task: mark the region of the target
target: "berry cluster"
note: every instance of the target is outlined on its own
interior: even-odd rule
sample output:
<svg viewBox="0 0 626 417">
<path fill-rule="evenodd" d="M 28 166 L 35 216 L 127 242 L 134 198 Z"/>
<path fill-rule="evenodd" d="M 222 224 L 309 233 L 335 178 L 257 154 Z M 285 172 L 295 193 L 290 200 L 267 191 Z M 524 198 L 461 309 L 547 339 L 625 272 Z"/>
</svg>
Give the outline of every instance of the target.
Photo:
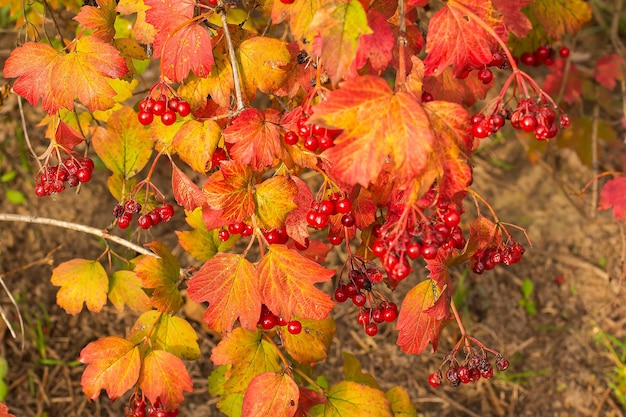
<svg viewBox="0 0 626 417">
<path fill-rule="evenodd" d="M 356 218 L 352 212 L 352 202 L 347 198 L 338 193 L 331 193 L 327 199 L 313 201 L 311 205 L 311 210 L 306 214 L 306 219 L 309 226 L 319 230 L 328 227 L 330 220 L 330 216 L 338 214 L 342 214 L 341 220 L 341 224 L 346 227 L 353 227 L 356 223 Z"/>
<path fill-rule="evenodd" d="M 476 382 L 481 378 L 490 379 L 493 375 L 493 366 L 487 359 L 485 355 L 472 354 L 464 365 L 456 364 L 450 366 L 445 374 L 445 378 L 452 387 L 458 387 L 461 383 L 466 384 L 472 382 Z M 441 368 L 429 376 L 428 381 L 432 387 L 439 387 L 443 381 L 443 374 Z M 507 369 L 509 365 L 508 361 L 500 355 L 496 355 L 495 363 L 498 370 L 503 371 Z"/>
<path fill-rule="evenodd" d="M 492 51 L 492 60 L 486 65 L 478 65 L 468 66 L 460 73 L 457 76 L 458 79 L 464 79 L 468 77 L 472 70 L 477 70 L 478 72 L 477 77 L 480 82 L 486 85 L 490 83 L 494 77 L 493 73 L 489 67 L 493 67 L 501 69 L 507 69 L 509 64 L 504 54 L 500 51 Z"/>
<path fill-rule="evenodd" d="M 285 133 L 284 137 L 284 141 L 286 145 L 294 146 L 302 139 L 302 145 L 307 151 L 315 152 L 318 150 L 322 151 L 334 147 L 334 139 L 343 131 L 335 129 L 329 129 L 313 124 L 308 124 L 308 116 L 304 115 L 296 120 L 297 131 L 290 130 Z"/>
<path fill-rule="evenodd" d="M 70 156 L 57 166 L 48 166 L 42 169 L 42 172 L 37 179 L 37 184 L 35 187 L 35 195 L 42 197 L 62 192 L 66 189 L 66 182 L 68 187 L 76 187 L 81 183 L 85 183 L 91 180 L 94 167 L 94 162 L 89 158 L 79 158 Z"/>
<path fill-rule="evenodd" d="M 372 229 L 372 235 L 375 239 L 370 244 L 370 249 L 375 256 L 381 259 L 393 288 L 411 273 L 412 269 L 409 263 L 409 259 L 413 260 L 422 257 L 426 260 L 431 260 L 435 258 L 440 250 L 462 249 L 465 245 L 466 241 L 459 226 L 462 211 L 456 204 L 443 201 L 439 203 L 429 218 L 418 216 L 411 216 L 402 224 L 395 222 L 388 222 L 383 225 L 376 224 Z"/>
<path fill-rule="evenodd" d="M 139 103 L 139 108 L 138 119 L 141 124 L 145 126 L 150 125 L 153 121 L 155 116 L 159 116 L 163 124 L 168 126 L 173 124 L 176 121 L 177 117 L 176 113 L 182 117 L 184 117 L 190 114 L 191 110 L 189 103 L 180 98 L 173 96 L 175 97 L 168 98 L 165 94 L 155 99 L 148 97 L 143 100 Z"/>
<path fill-rule="evenodd" d="M 476 114 L 471 117 L 473 135 L 478 138 L 485 138 L 491 134 L 497 132 L 500 128 L 504 126 L 506 120 L 510 120 L 510 124 L 514 129 L 521 130 L 525 132 L 534 132 L 534 135 L 537 140 L 546 140 L 556 137 L 560 129 L 564 129 L 569 127 L 570 119 L 568 115 L 564 113 L 561 114 L 557 123 L 557 113 L 555 109 L 541 98 L 537 100 L 531 99 L 524 99 L 519 101 L 517 106 L 514 110 L 510 108 L 502 108 L 492 111 L 491 115 Z"/>
<path fill-rule="evenodd" d="M 553 65 L 556 52 L 552 47 L 540 46 L 533 52 L 522 53 L 519 58 L 519 62 L 523 63 L 524 65 L 531 66 L 537 66 L 544 65 L 548 66 Z M 564 59 L 568 58 L 570 54 L 570 49 L 566 46 L 562 46 L 558 52 L 559 56 Z"/>
<path fill-rule="evenodd" d="M 178 409 L 168 411 L 164 409 L 162 403 L 158 397 L 154 404 L 148 405 L 144 398 L 137 398 L 131 403 L 130 407 L 126 407 L 125 417 L 177 417 L 179 413 Z"/>
<path fill-rule="evenodd" d="M 357 316 L 357 321 L 364 329 L 366 334 L 373 337 L 378 333 L 378 324 L 385 322 L 392 322 L 398 317 L 398 308 L 396 304 L 387 300 L 380 294 L 373 291 L 373 286 L 383 280 L 383 274 L 373 263 L 354 256 L 349 259 L 350 270 L 348 274 L 348 281 L 345 283 L 341 281 L 335 290 L 334 297 L 336 301 L 342 303 L 350 299 L 355 306 L 359 307 L 359 312 Z"/>
<path fill-rule="evenodd" d="M 282 326 L 286 326 L 287 330 L 290 334 L 296 335 L 302 332 L 302 325 L 300 321 L 296 320 L 288 321 L 281 317 L 279 317 L 272 313 L 264 303 L 262 306 L 261 313 L 258 324 L 263 330 L 271 330 L 277 325 Z"/>
<path fill-rule="evenodd" d="M 165 204 L 158 206 L 146 213 L 139 216 L 137 220 L 138 226 L 145 230 L 162 222 L 166 222 L 170 221 L 174 214 L 174 210 L 172 205 L 163 203 Z M 123 204 L 119 203 L 113 208 L 113 213 L 117 220 L 117 224 L 120 229 L 125 229 L 129 227 L 134 215 L 139 213 L 142 208 L 141 204 L 131 198 Z"/>
<path fill-rule="evenodd" d="M 481 274 L 486 270 L 491 270 L 501 263 L 508 266 L 518 263 L 521 259 L 525 251 L 524 246 L 517 242 L 512 242 L 512 243 L 495 247 L 488 247 L 477 251 L 473 254 L 471 262 L 472 264 L 472 271 L 477 274 Z"/>
</svg>

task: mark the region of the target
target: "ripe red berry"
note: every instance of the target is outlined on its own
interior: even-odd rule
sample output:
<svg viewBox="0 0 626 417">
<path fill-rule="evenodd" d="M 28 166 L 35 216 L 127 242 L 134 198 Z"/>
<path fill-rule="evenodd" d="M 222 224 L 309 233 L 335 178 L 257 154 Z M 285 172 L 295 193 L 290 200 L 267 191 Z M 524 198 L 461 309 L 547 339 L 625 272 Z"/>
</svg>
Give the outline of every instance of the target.
<svg viewBox="0 0 626 417">
<path fill-rule="evenodd" d="M 335 203 L 329 200 L 322 200 L 319 205 L 319 210 L 318 208 L 319 213 L 327 215 L 331 215 L 336 214 L 336 208 Z"/>
<path fill-rule="evenodd" d="M 544 63 L 546 59 L 548 59 L 550 55 L 550 52 L 548 48 L 544 46 L 539 46 L 535 52 L 534 54 L 537 62 L 540 63 Z"/>
<path fill-rule="evenodd" d="M 294 3 L 295 0 L 279 0 L 284 4 L 290 4 Z"/>
<path fill-rule="evenodd" d="M 485 85 L 490 83 L 493 79 L 493 74 L 490 69 L 486 68 L 484 68 L 478 72 L 478 78 L 481 83 L 485 84 Z"/>
<path fill-rule="evenodd" d="M 321 136 L 318 140 L 318 147 L 322 150 L 326 150 L 332 148 L 334 145 L 334 141 L 332 137 L 328 135 L 323 135 L 325 136 Z"/>
<path fill-rule="evenodd" d="M 356 220 L 355 216 L 351 213 L 347 213 L 342 216 L 341 221 L 341 222 L 344 227 L 352 227 L 356 224 Z"/>
<path fill-rule="evenodd" d="M 493 51 L 492 54 L 492 60 L 489 64 L 489 66 L 499 67 L 503 65 L 505 61 L 505 57 L 504 56 L 501 52 L 497 51 Z"/>
<path fill-rule="evenodd" d="M 444 213 L 443 217 L 444 223 L 447 226 L 452 228 L 453 227 L 457 226 L 460 222 L 460 213 L 456 210 L 449 210 Z"/>
<path fill-rule="evenodd" d="M 92 172 L 86 168 L 82 168 L 77 171 L 76 175 L 80 183 L 85 183 L 90 181 L 92 177 Z"/>
<path fill-rule="evenodd" d="M 191 108 L 189 103 L 181 100 L 178 104 L 176 108 L 176 110 L 181 117 L 185 117 L 191 113 Z"/>
<path fill-rule="evenodd" d="M 217 147 L 212 157 L 212 167 L 219 167 L 222 161 L 224 161 L 228 160 L 225 149 Z"/>
<path fill-rule="evenodd" d="M 290 321 L 287 325 L 287 329 L 290 333 L 295 335 L 300 333 L 302 330 L 302 325 L 300 321 L 294 320 L 295 321 Z"/>
<path fill-rule="evenodd" d="M 141 124 L 145 126 L 150 125 L 153 121 L 155 116 L 151 113 L 146 111 L 140 111 L 138 114 L 138 119 Z"/>
<path fill-rule="evenodd" d="M 378 327 L 376 323 L 370 323 L 365 327 L 365 331 L 368 336 L 373 337 L 378 333 Z"/>
<path fill-rule="evenodd" d="M 429 376 L 428 381 L 429 385 L 430 385 L 435 388 L 440 386 L 443 378 L 442 373 L 440 370 L 430 375 Z"/>
<path fill-rule="evenodd" d="M 434 98 L 431 93 L 427 92 L 423 92 L 421 97 L 422 103 L 426 103 L 430 102 L 434 100 Z"/>
<path fill-rule="evenodd" d="M 520 120 L 520 124 L 523 131 L 528 132 L 533 132 L 537 126 L 537 120 L 534 116 L 530 115 L 526 115 Z"/>
<path fill-rule="evenodd" d="M 147 214 L 150 218 L 152 226 L 154 226 L 160 223 L 162 220 L 160 216 L 159 210 L 157 210 L 156 208 L 152 210 Z"/>
<path fill-rule="evenodd" d="M 570 117 L 566 114 L 561 114 L 559 118 L 559 126 L 561 129 L 565 129 L 569 127 L 570 123 Z"/>
<path fill-rule="evenodd" d="M 528 53 L 523 53 L 520 58 L 520 61 L 524 64 L 528 66 L 534 66 L 536 62 L 536 59 L 534 53 L 530 53 L 526 52 Z"/>
<path fill-rule="evenodd" d="M 164 222 L 168 222 L 172 218 L 174 214 L 174 210 L 172 205 L 168 204 L 165 204 L 157 208 L 162 221 Z"/>
<path fill-rule="evenodd" d="M 343 239 L 341 236 L 337 235 L 329 235 L 328 238 L 329 243 L 334 246 L 340 245 L 342 243 Z"/>
<path fill-rule="evenodd" d="M 370 314 L 369 309 L 364 310 L 366 311 L 361 311 L 357 316 L 357 321 L 360 325 L 364 326 L 370 323 Z"/>
<path fill-rule="evenodd" d="M 218 232 L 218 236 L 219 240 L 223 242 L 227 241 L 230 237 L 230 233 L 225 229 L 220 229 Z"/>
<path fill-rule="evenodd" d="M 352 203 L 349 199 L 345 198 L 341 198 L 335 203 L 336 211 L 339 213 L 345 214 L 350 212 L 352 208 Z"/>
<path fill-rule="evenodd" d="M 361 292 L 357 292 L 356 294 L 352 296 L 352 300 L 354 305 L 358 307 L 364 306 L 367 300 L 367 296 L 363 293 Z"/>
<path fill-rule="evenodd" d="M 130 224 L 132 220 L 132 215 L 128 213 L 125 213 L 117 219 L 118 224 L 117 222 L 119 228 L 122 229 L 126 229 Z"/>
<path fill-rule="evenodd" d="M 152 225 L 152 223 L 151 219 L 149 215 L 143 215 L 138 218 L 137 222 L 139 226 L 140 227 L 145 230 L 149 229 Z"/>
<path fill-rule="evenodd" d="M 397 310 L 393 308 L 388 306 L 389 307 L 384 308 L 383 313 L 383 318 L 385 322 L 393 322 L 397 317 Z"/>
<path fill-rule="evenodd" d="M 438 250 L 437 246 L 433 244 L 426 244 L 422 246 L 422 257 L 426 260 L 431 260 L 436 258 Z"/>
<path fill-rule="evenodd" d="M 472 127 L 472 132 L 475 137 L 480 138 L 486 138 L 491 132 L 491 131 L 487 125 L 483 123 L 478 123 L 480 124 L 474 124 Z"/>
<path fill-rule="evenodd" d="M 177 116 L 176 118 L 176 114 L 174 111 L 167 109 L 161 116 L 161 120 L 164 125 L 169 126 L 175 123 Z"/>
<path fill-rule="evenodd" d="M 470 371 L 467 367 L 463 366 L 460 366 L 457 371 L 458 376 L 460 380 L 463 384 L 466 384 L 470 382 Z"/>
<path fill-rule="evenodd" d="M 169 109 L 175 112 L 177 111 L 177 107 L 180 101 L 179 100 L 177 97 L 172 97 L 174 98 L 169 99 L 167 103 Z"/>
<path fill-rule="evenodd" d="M 247 237 L 252 235 L 254 230 L 252 226 L 253 225 L 245 224 L 244 227 L 243 231 L 241 232 L 241 236 L 243 237 Z"/>
<path fill-rule="evenodd" d="M 39 197 L 45 197 L 47 194 L 45 190 L 45 188 L 43 184 L 38 184 L 35 188 L 35 194 Z"/>
<path fill-rule="evenodd" d="M 412 241 L 407 244 L 406 248 L 406 252 L 407 256 L 411 259 L 416 259 L 420 257 L 421 255 L 421 245 L 418 243 L 420 242 Z"/>
<path fill-rule="evenodd" d="M 303 144 L 304 148 L 312 152 L 316 151 L 319 146 L 319 140 L 315 137 L 313 136 L 309 136 L 304 139 Z"/>
<path fill-rule="evenodd" d="M 239 223 L 233 223 L 228 225 L 228 230 L 230 234 L 241 234 L 245 226 L 246 225 L 242 222 L 237 222 Z"/>
<path fill-rule="evenodd" d="M 293 131 L 289 131 L 285 133 L 284 138 L 285 144 L 290 145 L 292 146 L 297 144 L 299 139 L 299 137 L 296 132 Z"/>
<path fill-rule="evenodd" d="M 340 286 L 338 287 L 337 287 L 334 293 L 334 297 L 337 302 L 345 302 L 349 297 L 345 290 L 345 286 Z"/>
<path fill-rule="evenodd" d="M 294 241 L 295 248 L 301 251 L 303 251 L 309 248 L 310 243 L 309 238 L 305 238 L 304 240 L 304 244 L 300 244 L 298 241 Z"/>
<path fill-rule="evenodd" d="M 156 116 L 161 116 L 165 113 L 167 109 L 167 105 L 165 100 L 164 99 L 160 99 L 155 101 L 151 108 L 151 112 Z"/>
<path fill-rule="evenodd" d="M 270 313 L 269 315 L 264 315 L 266 316 L 261 317 L 260 323 L 261 327 L 265 330 L 270 330 L 275 327 L 278 323 L 278 318 L 274 315 Z"/>
<path fill-rule="evenodd" d="M 559 54 L 561 58 L 565 59 L 569 57 L 570 53 L 570 49 L 566 46 L 562 46 L 559 50 Z"/>
<path fill-rule="evenodd" d="M 384 321 L 383 312 L 384 308 L 381 306 L 378 307 L 373 309 L 372 312 L 372 320 L 377 323 L 381 323 Z"/>
</svg>

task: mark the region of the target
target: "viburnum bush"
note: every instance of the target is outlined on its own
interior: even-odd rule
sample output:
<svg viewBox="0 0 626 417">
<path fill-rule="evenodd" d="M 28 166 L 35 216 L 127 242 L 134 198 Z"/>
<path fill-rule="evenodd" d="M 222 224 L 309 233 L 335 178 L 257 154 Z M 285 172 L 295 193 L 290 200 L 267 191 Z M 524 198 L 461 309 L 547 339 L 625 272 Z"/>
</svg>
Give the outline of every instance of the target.
<svg viewBox="0 0 626 417">
<path fill-rule="evenodd" d="M 48 150 L 37 158 L 40 164 L 33 193 L 43 198 L 72 187 L 90 187 L 96 157 L 107 167 L 107 187 L 118 202 L 111 210 L 111 227 L 102 234 L 107 240 L 123 229 L 152 229 L 183 211 L 191 230 L 176 231 L 179 244 L 198 262 L 183 266 L 166 245 L 154 240 L 138 258 L 124 260 L 125 268 L 114 269 L 111 257 L 121 257 L 109 246 L 98 260 L 74 259 L 55 267 L 51 284 L 58 286 L 57 303 L 70 314 L 101 310 L 108 301 L 121 312 L 126 308 L 141 314 L 128 334 L 107 336 L 85 346 L 78 359 L 86 365 L 81 382 L 86 397 L 96 400 L 104 389 L 111 401 L 127 394 L 126 417 L 173 417 L 193 385 L 184 363 L 208 354 L 216 367 L 209 377 L 209 392 L 219 397 L 218 408 L 228 416 L 370 416 L 417 415 L 406 390 L 398 386 L 384 393 L 374 380 L 360 377 L 360 364 L 346 356 L 346 379 L 329 385 L 319 381 L 315 364 L 326 359 L 336 328 L 332 313 L 336 303 L 352 303 L 354 320 L 373 338 L 386 325 L 396 329 L 398 346 L 408 354 L 422 354 L 430 344 L 435 351 L 442 327 L 454 319 L 459 327 L 460 337 L 425 383 L 459 385 L 490 377 L 509 366 L 506 357 L 466 332 L 452 298 L 454 286 L 448 269 L 465 264 L 476 274 L 520 262 L 528 244 L 523 229 L 500 220 L 487 201 L 472 189 L 472 155 L 485 139 L 511 128 L 545 142 L 570 125 L 570 118 L 528 72 L 539 64 L 563 69 L 570 52 L 563 39 L 576 33 L 591 17 L 590 7 L 581 0 L 389 0 L 250 0 L 100 0 L 81 6 L 75 2 L 47 2 L 75 12 L 75 37 L 36 38 L 32 20 L 26 24 L 25 37 L 6 62 L 3 76 L 14 79 L 13 91 L 46 111 Z M 185 290 L 188 298 L 206 307 L 205 325 L 224 336 L 212 352 L 201 352 L 193 326 L 179 314 Z M 156 165 L 165 161 L 171 166 L 171 189 L 160 189 L 153 181 Z M 333 245 L 345 255 L 345 263 L 329 270 L 324 258 Z M 407 278 L 413 285 L 405 294 L 392 291 Z M 413 272 L 426 266 L 429 277 L 419 280 Z M 139 80 L 157 79 L 144 90 Z"/>
</svg>

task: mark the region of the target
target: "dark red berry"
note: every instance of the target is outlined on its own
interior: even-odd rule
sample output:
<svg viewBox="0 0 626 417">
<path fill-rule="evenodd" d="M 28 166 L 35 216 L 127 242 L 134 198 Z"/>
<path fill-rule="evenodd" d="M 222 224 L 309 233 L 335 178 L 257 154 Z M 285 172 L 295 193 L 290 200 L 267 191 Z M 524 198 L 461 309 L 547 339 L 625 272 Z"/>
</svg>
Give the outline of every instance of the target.
<svg viewBox="0 0 626 417">
<path fill-rule="evenodd" d="M 508 360 L 501 356 L 496 359 L 496 367 L 497 367 L 499 371 L 503 371 L 507 369 L 509 366 L 509 364 Z"/>
<path fill-rule="evenodd" d="M 428 381 L 429 385 L 430 385 L 435 388 L 440 386 L 443 378 L 442 373 L 440 370 L 430 375 L 429 376 Z"/>
<path fill-rule="evenodd" d="M 431 93 L 427 92 L 423 92 L 421 97 L 422 103 L 426 103 L 430 102 L 434 100 L 434 98 Z"/>
<path fill-rule="evenodd" d="M 132 220 L 132 215 L 128 213 L 125 213 L 117 219 L 119 229 L 124 229 L 128 228 Z"/>
<path fill-rule="evenodd" d="M 478 72 L 478 78 L 481 83 L 485 84 L 485 85 L 490 83 L 493 79 L 493 74 L 490 69 L 486 68 L 484 68 Z"/>
<path fill-rule="evenodd" d="M 295 248 L 301 251 L 307 250 L 310 244 L 309 238 L 305 238 L 304 240 L 304 244 L 300 244 L 298 241 L 294 241 Z"/>
<path fill-rule="evenodd" d="M 341 286 L 337 287 L 334 293 L 334 297 L 337 302 L 345 302 L 349 297 L 345 290 L 345 287 Z"/>
<path fill-rule="evenodd" d="M 162 221 L 164 222 L 168 222 L 173 217 L 174 213 L 174 209 L 172 205 L 168 204 L 164 204 L 164 205 L 157 207 L 160 216 Z"/>
<path fill-rule="evenodd" d="M 530 53 L 526 52 L 528 53 L 523 53 L 520 58 L 520 61 L 524 64 L 528 66 L 534 66 L 536 62 L 536 59 L 534 53 Z"/>
<path fill-rule="evenodd" d="M 76 175 L 80 183 L 85 183 L 90 181 L 92 177 L 92 172 L 86 168 L 82 168 L 77 171 Z"/>
<path fill-rule="evenodd" d="M 544 46 L 539 46 L 535 52 L 535 57 L 537 62 L 540 63 L 544 63 L 546 59 L 548 59 L 550 55 L 550 52 L 548 48 Z"/>
<path fill-rule="evenodd" d="M 446 378 L 450 384 L 451 386 L 455 387 L 459 386 L 461 382 L 458 373 L 457 369 L 453 368 L 449 368 L 447 372 L 446 373 Z"/>
<path fill-rule="evenodd" d="M 278 319 L 275 315 L 271 314 L 267 315 L 266 315 L 261 318 L 260 323 L 261 327 L 265 330 L 270 330 L 275 327 L 278 323 Z"/>
<path fill-rule="evenodd" d="M 358 292 L 353 296 L 352 297 L 353 304 L 358 307 L 364 306 L 367 300 L 367 296 L 363 293 L 362 292 Z"/>
<path fill-rule="evenodd" d="M 561 58 L 565 59 L 569 57 L 570 53 L 570 49 L 566 46 L 562 46 L 559 50 L 559 54 Z"/>
<path fill-rule="evenodd" d="M 46 187 L 42 184 L 38 184 L 35 188 L 35 194 L 39 197 L 45 197 L 47 194 L 45 188 Z"/>
<path fill-rule="evenodd" d="M 154 226 L 158 224 L 162 221 L 159 211 L 156 208 L 152 210 L 147 214 L 149 216 L 151 220 L 152 226 Z"/>
<path fill-rule="evenodd" d="M 139 226 L 140 227 L 145 230 L 149 229 L 152 225 L 152 223 L 151 219 L 149 215 L 143 215 L 138 218 L 137 222 Z"/>
<path fill-rule="evenodd" d="M 378 333 L 378 327 L 376 323 L 369 323 L 369 324 L 365 326 L 365 331 L 368 336 L 373 337 Z"/>
<path fill-rule="evenodd" d="M 565 129 L 569 127 L 570 123 L 570 119 L 568 115 L 566 114 L 561 114 L 559 118 L 559 126 L 561 129 Z"/>
<path fill-rule="evenodd" d="M 328 238 L 329 243 L 334 246 L 340 245 L 342 243 L 343 239 L 341 236 L 337 235 L 329 235 Z"/>
<path fill-rule="evenodd" d="M 288 332 L 295 335 L 300 333 L 302 330 L 302 325 L 300 321 L 294 320 L 295 321 L 290 321 L 287 326 L 287 328 Z"/>
<path fill-rule="evenodd" d="M 351 213 L 347 213 L 342 216 L 341 221 L 341 222 L 344 227 L 352 227 L 356 224 L 356 220 L 355 216 Z"/>
<path fill-rule="evenodd" d="M 466 384 L 470 382 L 470 371 L 467 367 L 463 366 L 460 366 L 457 371 L 458 376 L 460 380 L 463 384 Z"/>
<path fill-rule="evenodd" d="M 228 160 L 228 158 L 226 152 L 223 148 L 216 148 L 216 149 L 212 157 L 212 167 L 219 167 L 221 163 L 222 162 Z"/>
</svg>

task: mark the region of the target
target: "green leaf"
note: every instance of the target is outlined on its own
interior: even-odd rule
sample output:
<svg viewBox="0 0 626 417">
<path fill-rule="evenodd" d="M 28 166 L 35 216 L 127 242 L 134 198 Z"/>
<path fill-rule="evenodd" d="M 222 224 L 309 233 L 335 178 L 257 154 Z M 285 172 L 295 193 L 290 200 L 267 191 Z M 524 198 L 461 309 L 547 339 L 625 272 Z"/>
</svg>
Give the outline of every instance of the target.
<svg viewBox="0 0 626 417">
<path fill-rule="evenodd" d="M 343 370 L 344 372 L 344 378 L 348 381 L 358 382 L 359 383 L 374 388 L 380 388 L 378 383 L 372 375 L 368 373 L 363 373 L 361 364 L 359 360 L 353 355 L 347 352 L 343 352 L 344 362 Z"/>
<path fill-rule="evenodd" d="M 167 351 L 182 359 L 191 360 L 197 359 L 200 355 L 200 349 L 197 341 L 198 337 L 194 329 L 187 321 L 182 318 L 159 312 L 155 310 L 151 310 L 142 314 L 135 323 L 128 338 L 134 343 L 139 344 L 149 333 L 152 348 L 154 349 Z"/>
<path fill-rule="evenodd" d="M 386 398 L 390 401 L 394 417 L 418 417 L 417 411 L 407 391 L 401 387 L 396 386 L 388 390 L 385 394 Z"/>
<path fill-rule="evenodd" d="M 10 190 L 6 190 L 6 198 L 9 203 L 17 205 L 20 204 L 24 203 L 26 199 L 25 195 L 22 192 L 15 190 L 8 189 Z"/>
<path fill-rule="evenodd" d="M 311 415 L 315 417 L 352 417 L 356 416 L 379 417 L 393 417 L 393 415 L 390 403 L 383 392 L 378 389 L 373 388 L 351 381 L 344 381 L 332 386 L 326 393 L 327 403 L 314 406 L 310 410 Z"/>
<path fill-rule="evenodd" d="M 0 176 L 0 182 L 4 183 L 8 182 L 12 180 L 16 177 L 17 174 L 16 171 L 8 171 Z"/>
<path fill-rule="evenodd" d="M 206 226 L 202 219 L 202 208 L 198 207 L 192 212 L 186 212 L 186 221 L 195 230 L 189 231 L 175 231 L 179 239 L 179 244 L 191 255 L 199 261 L 206 261 L 214 256 L 219 252 L 224 252 L 232 248 L 238 240 L 238 235 L 232 235 L 227 241 L 223 242 L 218 238 L 219 229 L 215 229 L 208 231 Z"/>
</svg>

